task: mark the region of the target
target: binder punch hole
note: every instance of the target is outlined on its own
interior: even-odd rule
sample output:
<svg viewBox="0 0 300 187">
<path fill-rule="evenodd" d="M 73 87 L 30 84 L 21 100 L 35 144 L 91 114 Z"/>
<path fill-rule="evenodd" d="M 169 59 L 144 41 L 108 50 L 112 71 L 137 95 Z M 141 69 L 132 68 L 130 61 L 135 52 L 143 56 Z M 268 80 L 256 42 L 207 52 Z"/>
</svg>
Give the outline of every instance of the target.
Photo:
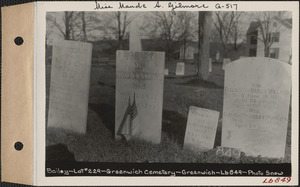
<svg viewBox="0 0 300 187">
<path fill-rule="evenodd" d="M 14 146 L 17 151 L 21 151 L 23 148 L 23 143 L 19 142 L 16 142 Z"/>
<path fill-rule="evenodd" d="M 14 39 L 15 44 L 19 46 L 23 44 L 24 41 L 22 37 L 19 36 Z"/>
</svg>

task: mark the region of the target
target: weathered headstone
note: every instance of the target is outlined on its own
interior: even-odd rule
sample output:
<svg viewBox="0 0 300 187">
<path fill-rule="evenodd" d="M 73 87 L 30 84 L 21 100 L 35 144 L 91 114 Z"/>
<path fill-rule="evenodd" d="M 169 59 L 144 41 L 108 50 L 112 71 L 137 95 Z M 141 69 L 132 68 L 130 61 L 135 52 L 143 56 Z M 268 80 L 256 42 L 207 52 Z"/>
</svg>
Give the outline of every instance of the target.
<svg viewBox="0 0 300 187">
<path fill-rule="evenodd" d="M 184 147 L 189 148 L 193 150 L 200 151 L 204 151 L 213 148 L 215 139 L 218 122 L 219 114 L 219 112 L 217 111 L 210 110 L 191 106 L 189 110 L 188 118 L 185 136 L 184 143 Z"/>
<path fill-rule="evenodd" d="M 228 58 L 224 58 L 223 61 L 222 69 L 224 70 L 225 66 L 232 61 Z"/>
<path fill-rule="evenodd" d="M 55 41 L 53 45 L 51 75 L 49 104 L 48 127 L 57 127 L 66 129 L 81 133 L 86 133 L 87 118 L 90 75 L 92 51 L 92 44 L 72 41 L 63 41 Z"/>
<path fill-rule="evenodd" d="M 209 58 L 209 73 L 213 72 L 212 71 L 212 60 L 213 59 Z"/>
<path fill-rule="evenodd" d="M 168 69 L 165 69 L 164 71 L 164 75 L 169 75 L 169 73 Z"/>
<path fill-rule="evenodd" d="M 178 62 L 176 66 L 176 73 L 174 74 L 179 75 L 184 75 L 185 73 L 185 63 L 183 62 Z"/>
<path fill-rule="evenodd" d="M 288 118 L 290 98 L 291 80 L 291 66 L 278 60 L 274 59 L 259 57 L 242 59 L 232 62 L 225 67 L 224 103 L 223 108 L 222 146 L 240 149 L 248 155 L 270 157 L 283 157 L 285 152 Z"/>
<path fill-rule="evenodd" d="M 163 90 L 164 76 L 164 52 L 141 52 L 121 51 L 117 51 L 116 78 L 116 107 L 115 130 L 116 139 L 120 139 L 122 136 L 129 137 L 146 140 L 155 143 L 160 143 L 161 139 L 162 117 Z M 129 129 L 126 133 L 126 128 Z"/>
</svg>

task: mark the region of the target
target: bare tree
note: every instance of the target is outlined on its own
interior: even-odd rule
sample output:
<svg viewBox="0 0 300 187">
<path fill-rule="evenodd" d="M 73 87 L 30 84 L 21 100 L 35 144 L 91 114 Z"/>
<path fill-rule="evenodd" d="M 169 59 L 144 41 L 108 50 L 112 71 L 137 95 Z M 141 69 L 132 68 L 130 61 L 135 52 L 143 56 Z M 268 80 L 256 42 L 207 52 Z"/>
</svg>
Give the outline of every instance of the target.
<svg viewBox="0 0 300 187">
<path fill-rule="evenodd" d="M 119 49 L 123 49 L 123 41 L 127 36 L 127 30 L 130 23 L 136 18 L 136 14 L 134 14 L 126 12 L 122 12 L 118 11 L 119 12 L 114 12 L 108 13 L 103 16 L 105 17 L 104 19 L 105 23 L 104 24 L 105 33 L 109 35 L 111 34 L 112 35 L 118 40 L 118 46 Z"/>
<path fill-rule="evenodd" d="M 244 12 L 234 12 L 233 11 L 234 15 L 233 23 L 230 36 L 230 44 L 232 49 L 236 51 L 242 46 L 243 42 L 245 42 L 246 31 L 246 27 L 244 24 L 244 19 L 243 21 L 244 16 Z"/>
<path fill-rule="evenodd" d="M 47 18 L 47 27 L 48 27 L 47 31 L 50 35 L 55 33 L 60 35 L 63 39 L 68 40 L 73 40 L 86 42 L 90 40 L 90 39 L 94 37 L 94 33 L 91 32 L 96 31 L 103 31 L 104 29 L 103 23 L 102 20 L 102 13 L 96 12 L 65 12 L 61 13 L 47 13 L 46 20 Z M 53 29 L 49 27 L 53 27 L 55 29 Z"/>
<path fill-rule="evenodd" d="M 149 20 L 154 20 L 151 22 L 148 23 L 150 24 L 146 27 L 149 29 L 150 36 L 151 35 L 157 39 L 162 39 L 166 41 L 166 51 L 167 61 L 169 61 L 171 56 L 171 48 L 172 42 L 178 38 L 180 33 L 179 34 L 181 27 L 178 23 L 178 21 L 177 16 L 170 12 L 154 12 L 150 14 L 149 14 L 146 19 Z"/>
<path fill-rule="evenodd" d="M 179 12 L 177 17 L 178 17 L 177 25 L 178 24 L 182 25 L 181 26 L 179 29 L 179 33 L 178 40 L 183 42 L 183 61 L 185 62 L 186 53 L 187 43 L 187 42 L 193 39 L 194 37 L 195 30 L 193 26 L 195 25 L 193 23 L 195 22 L 193 14 L 189 12 Z"/>
<path fill-rule="evenodd" d="M 51 25 L 55 27 L 60 34 L 62 35 L 63 39 L 68 40 L 74 40 L 76 31 L 75 30 L 76 22 L 78 18 L 78 12 L 69 11 L 63 12 L 63 14 L 53 13 L 47 13 L 46 19 L 49 24 L 51 21 Z"/>
<path fill-rule="evenodd" d="M 278 14 L 282 15 L 285 12 L 271 12 L 265 11 L 267 12 L 257 12 L 255 13 L 256 21 L 257 21 L 259 26 L 258 28 L 259 32 L 258 37 L 257 39 L 261 41 L 264 45 L 264 53 L 265 57 L 269 57 L 270 53 L 270 49 L 275 40 L 276 37 L 280 37 L 276 34 L 278 34 L 281 27 L 281 26 L 280 22 L 277 22 L 276 26 L 274 26 L 272 25 L 273 21 L 273 19 L 277 17 Z"/>
<path fill-rule="evenodd" d="M 222 46 L 221 56 L 223 57 L 227 57 L 227 53 L 229 48 L 229 45 L 233 39 L 234 42 L 235 40 L 237 45 L 238 35 L 238 30 L 239 32 L 238 25 L 238 21 L 241 14 L 242 13 L 234 12 L 216 12 L 215 14 L 213 23 L 219 35 L 219 40 Z"/>
</svg>

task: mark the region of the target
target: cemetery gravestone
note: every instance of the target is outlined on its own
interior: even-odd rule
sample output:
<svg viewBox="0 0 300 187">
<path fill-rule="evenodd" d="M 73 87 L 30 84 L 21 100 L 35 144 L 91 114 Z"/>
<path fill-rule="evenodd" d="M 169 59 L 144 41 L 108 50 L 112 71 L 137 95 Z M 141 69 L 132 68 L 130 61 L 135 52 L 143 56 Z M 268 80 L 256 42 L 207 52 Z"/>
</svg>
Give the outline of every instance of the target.
<svg viewBox="0 0 300 187">
<path fill-rule="evenodd" d="M 209 58 L 209 73 L 213 72 L 212 71 L 212 60 L 213 59 Z"/>
<path fill-rule="evenodd" d="M 178 64 L 177 62 L 176 71 L 176 75 L 184 75 L 185 71 L 185 66 L 184 62 L 179 62 Z"/>
<path fill-rule="evenodd" d="M 164 75 L 169 75 L 169 73 L 168 69 L 165 69 L 164 71 Z"/>
<path fill-rule="evenodd" d="M 291 81 L 291 66 L 278 60 L 274 59 L 259 57 L 247 58 L 232 62 L 225 67 L 225 78 L 224 95 L 223 116 L 222 139 L 222 146 L 240 149 L 248 155 L 279 158 L 284 156 L 285 150 L 289 110 Z"/>
<path fill-rule="evenodd" d="M 225 66 L 232 61 L 228 58 L 224 58 L 223 60 L 223 64 L 222 68 L 224 71 Z"/>
<path fill-rule="evenodd" d="M 115 130 L 116 139 L 120 139 L 122 134 L 127 137 L 126 133 L 130 135 L 134 138 L 141 139 L 158 144 L 161 140 L 162 116 L 163 91 L 164 75 L 164 52 L 141 52 L 121 51 L 117 51 L 116 78 L 116 107 Z M 134 132 L 132 119 L 126 120 L 131 117 L 126 110 L 131 107 L 131 108 L 135 108 L 137 115 L 134 115 L 134 121 L 137 121 L 138 130 Z"/>
<path fill-rule="evenodd" d="M 184 147 L 191 148 L 189 149 L 200 151 L 204 151 L 213 148 L 215 139 L 218 122 L 219 114 L 219 112 L 211 110 L 195 107 L 191 106 L 189 110 L 188 118 L 185 136 L 184 143 Z"/>
<path fill-rule="evenodd" d="M 58 127 L 74 131 L 80 133 L 86 133 L 88 105 L 90 75 L 92 51 L 92 44 L 72 41 L 57 41 L 53 43 L 52 63 L 51 72 L 50 93 L 49 104 L 48 127 Z"/>
</svg>

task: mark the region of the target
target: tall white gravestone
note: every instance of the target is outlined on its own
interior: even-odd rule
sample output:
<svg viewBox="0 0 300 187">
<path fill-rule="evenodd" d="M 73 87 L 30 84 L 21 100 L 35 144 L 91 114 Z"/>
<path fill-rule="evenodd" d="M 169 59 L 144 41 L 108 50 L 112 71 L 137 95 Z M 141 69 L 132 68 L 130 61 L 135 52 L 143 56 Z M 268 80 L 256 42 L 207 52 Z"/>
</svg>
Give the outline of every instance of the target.
<svg viewBox="0 0 300 187">
<path fill-rule="evenodd" d="M 164 52 L 141 52 L 121 51 L 117 51 L 116 78 L 116 107 L 115 130 L 116 139 L 121 139 L 120 133 L 126 136 L 126 133 L 134 133 L 133 138 L 145 140 L 154 143 L 160 143 L 161 139 L 162 117 L 163 90 L 164 76 Z M 135 132 L 127 128 L 129 126 L 124 123 L 131 123 L 131 116 L 128 110 L 131 107 L 135 105 L 137 114 L 134 119 L 138 119 L 139 129 Z"/>
<path fill-rule="evenodd" d="M 169 70 L 167 69 L 164 70 L 164 75 L 169 75 Z"/>
<path fill-rule="evenodd" d="M 189 148 L 196 151 L 204 151 L 210 149 L 212 149 L 214 145 L 217 127 L 218 123 L 219 113 L 220 112 L 191 106 L 189 110 L 188 118 L 185 136 L 184 142 L 184 146 L 185 148 Z"/>
<path fill-rule="evenodd" d="M 51 75 L 49 104 L 48 127 L 57 127 L 66 129 L 80 133 L 86 133 L 87 118 L 90 75 L 92 52 L 92 44 L 72 41 L 66 41 L 62 40 L 60 41 L 55 41 L 53 45 Z"/>
<path fill-rule="evenodd" d="M 213 72 L 212 71 L 212 60 L 213 59 L 209 58 L 209 73 Z"/>
<path fill-rule="evenodd" d="M 175 74 L 178 75 L 184 75 L 185 73 L 185 63 L 183 62 L 178 62 L 176 66 L 176 70 Z"/>
<path fill-rule="evenodd" d="M 228 58 L 224 58 L 223 61 L 222 69 L 224 70 L 226 65 L 230 63 L 232 61 Z"/>
<path fill-rule="evenodd" d="M 238 60 L 226 65 L 225 70 L 224 102 L 223 109 L 222 146 L 227 147 L 239 148 L 248 155 L 279 158 L 284 157 L 286 141 L 289 108 L 290 100 L 291 78 L 291 66 L 281 61 L 274 59 L 259 57 L 247 58 Z"/>
</svg>

